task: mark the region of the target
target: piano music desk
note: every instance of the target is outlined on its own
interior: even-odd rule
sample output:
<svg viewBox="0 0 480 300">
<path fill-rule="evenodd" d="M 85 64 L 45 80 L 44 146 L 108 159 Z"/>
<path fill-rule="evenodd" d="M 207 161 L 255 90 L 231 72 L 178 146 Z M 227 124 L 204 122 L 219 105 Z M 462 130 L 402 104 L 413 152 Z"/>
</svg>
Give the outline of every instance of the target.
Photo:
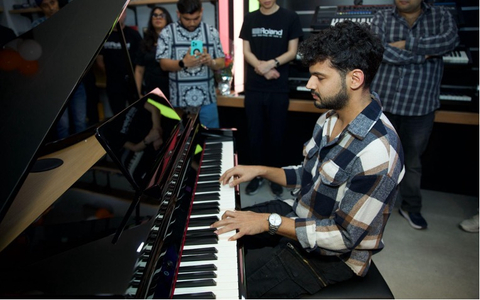
<svg viewBox="0 0 480 300">
<path fill-rule="evenodd" d="M 445 123 L 469 125 L 479 125 L 479 113 L 469 112 L 450 111 L 442 110 L 437 110 L 435 116 L 435 122 L 441 123 Z M 313 100 L 290 99 L 289 111 L 299 112 L 316 113 L 320 114 L 326 111 L 326 109 L 319 109 L 314 106 Z M 236 95 L 229 96 L 217 95 L 217 105 L 223 107 L 244 108 L 244 96 L 235 94 Z"/>
<path fill-rule="evenodd" d="M 4 219 L 0 224 L 0 252 L 55 202 L 61 195 L 99 160 L 106 152 L 94 136 L 92 136 L 71 146 L 40 158 L 58 158 L 64 161 L 62 165 L 54 169 L 37 173 L 30 173 L 23 184 Z"/>
</svg>

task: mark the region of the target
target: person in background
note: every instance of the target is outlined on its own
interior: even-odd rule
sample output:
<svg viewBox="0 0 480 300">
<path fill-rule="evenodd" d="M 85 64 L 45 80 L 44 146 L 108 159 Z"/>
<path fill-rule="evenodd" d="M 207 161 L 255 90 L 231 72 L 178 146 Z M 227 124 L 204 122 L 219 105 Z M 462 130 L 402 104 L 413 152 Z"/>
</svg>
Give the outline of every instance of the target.
<svg viewBox="0 0 480 300">
<path fill-rule="evenodd" d="M 117 26 L 114 26 L 112 31 L 99 54 L 97 57 L 96 62 L 101 71 L 105 72 L 106 78 L 106 91 L 110 107 L 114 115 L 125 109 L 127 105 L 139 99 L 139 93 L 134 85 L 133 70 L 129 70 L 134 64 L 134 60 L 141 43 L 142 39 L 137 30 L 125 25 L 125 21 L 127 16 L 127 9 L 125 9 L 119 17 L 118 22 L 122 30 L 130 59 L 130 61 L 127 61 L 121 43 L 122 34 L 117 30 Z"/>
<path fill-rule="evenodd" d="M 456 25 L 453 16 L 443 7 L 433 7 L 421 0 L 395 0 L 395 7 L 387 10 L 380 10 L 374 17 L 371 25 L 372 31 L 381 38 L 386 50 L 383 57 L 383 61 L 372 85 L 372 90 L 379 94 L 384 108 L 384 112 L 395 127 L 401 139 L 405 153 L 406 175 L 400 187 L 400 193 L 402 200 L 399 212 L 409 223 L 414 229 L 424 229 L 429 226 L 421 213 L 422 204 L 421 185 L 422 170 L 421 157 L 427 146 L 434 122 L 435 112 L 440 106 L 439 98 L 441 81 L 443 73 L 443 64 L 442 55 L 455 49 L 459 42 Z"/>
<path fill-rule="evenodd" d="M 147 93 L 158 87 L 169 100 L 170 97 L 168 72 L 163 71 L 155 57 L 158 37 L 163 28 L 173 22 L 170 14 L 164 7 L 154 7 L 151 11 L 147 29 L 144 33 L 144 37 L 137 55 L 135 70 L 135 81 L 138 89 L 142 95 Z"/>
<path fill-rule="evenodd" d="M 32 22 L 32 28 L 37 26 L 45 21 L 50 17 L 60 10 L 60 4 L 58 0 L 35 0 L 36 4 L 40 9 L 44 15 L 44 16 L 37 19 Z"/>
<path fill-rule="evenodd" d="M 67 101 L 67 106 L 61 117 L 58 121 L 56 127 L 58 140 L 68 137 L 70 134 L 84 131 L 87 127 L 87 95 L 84 82 L 82 81 L 77 86 Z M 35 0 L 37 5 L 42 11 L 44 15 L 43 17 L 39 18 L 32 22 L 32 27 L 38 26 L 59 11 L 61 7 L 58 0 Z M 70 128 L 72 124 L 74 128 Z"/>
<path fill-rule="evenodd" d="M 203 8 L 200 0 L 178 0 L 177 5 L 177 11 L 178 21 L 168 25 L 161 32 L 158 39 L 156 57 L 160 64 L 162 69 L 169 72 L 170 84 L 170 102 L 177 110 L 179 114 L 186 113 L 199 113 L 201 123 L 208 128 L 220 128 L 219 123 L 214 75 L 214 71 L 224 68 L 225 62 L 225 57 L 217 29 L 207 24 L 202 21 Z M 203 42 L 203 53 L 198 56 L 191 54 L 191 43 L 195 39 Z"/>
<path fill-rule="evenodd" d="M 245 251 L 245 270 L 248 298 L 294 298 L 304 294 L 314 294 L 326 286 L 350 279 L 355 276 L 365 276 L 368 272 L 372 256 L 384 247 L 382 236 L 388 219 L 394 206 L 399 184 L 404 174 L 403 153 L 400 140 L 392 125 L 383 113 L 379 98 L 368 89 L 382 59 L 383 47 L 381 42 L 370 30 L 368 25 L 345 20 L 312 36 L 300 45 L 300 53 L 311 75 L 306 86 L 311 91 L 316 107 L 330 109 L 320 116 L 313 130 L 313 136 L 304 146 L 304 164 L 281 168 L 262 166 L 237 166 L 226 171 L 220 178 L 221 183 L 234 186 L 260 176 L 282 185 L 296 188 L 298 192 L 295 199 L 269 201 L 245 208 L 241 211 L 226 211 L 220 221 L 211 224 L 217 234 L 233 231 L 230 241 L 242 238 Z"/>
<path fill-rule="evenodd" d="M 245 89 L 245 110 L 247 118 L 249 143 L 249 153 L 250 163 L 254 165 L 260 164 L 278 167 L 282 165 L 281 156 L 283 143 L 286 127 L 289 102 L 289 87 L 288 82 L 289 62 L 296 57 L 299 39 L 303 34 L 299 18 L 295 12 L 283 8 L 276 4 L 276 0 L 259 0 L 260 9 L 250 13 L 245 16 L 240 36 L 243 40 L 243 50 L 245 59 L 247 63 L 247 71 Z M 263 178 L 254 178 L 246 187 L 246 195 L 255 194 L 263 183 Z M 273 181 L 270 186 L 273 193 L 279 197 L 283 194 L 283 188 Z"/>
</svg>

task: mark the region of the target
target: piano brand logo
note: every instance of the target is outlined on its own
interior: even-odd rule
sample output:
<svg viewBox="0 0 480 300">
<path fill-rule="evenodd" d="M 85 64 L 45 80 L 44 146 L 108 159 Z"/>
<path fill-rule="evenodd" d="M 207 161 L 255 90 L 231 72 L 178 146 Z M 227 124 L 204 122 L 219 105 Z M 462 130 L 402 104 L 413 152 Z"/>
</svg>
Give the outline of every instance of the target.
<svg viewBox="0 0 480 300">
<path fill-rule="evenodd" d="M 268 28 L 269 29 L 265 28 L 261 27 L 263 28 L 253 28 L 252 31 L 252 36 L 255 37 L 268 37 L 281 38 L 283 34 L 283 29 L 281 30 L 276 30 Z"/>
</svg>

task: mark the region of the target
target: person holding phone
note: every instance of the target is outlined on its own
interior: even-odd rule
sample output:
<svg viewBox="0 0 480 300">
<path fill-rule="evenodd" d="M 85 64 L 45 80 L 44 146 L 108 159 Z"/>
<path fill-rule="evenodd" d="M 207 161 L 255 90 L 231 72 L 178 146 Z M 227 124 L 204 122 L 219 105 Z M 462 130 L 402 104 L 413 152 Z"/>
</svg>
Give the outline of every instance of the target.
<svg viewBox="0 0 480 300">
<path fill-rule="evenodd" d="M 177 11 L 178 21 L 168 25 L 161 32 L 158 39 L 156 57 L 162 69 L 169 72 L 170 102 L 177 110 L 179 114 L 186 113 L 199 113 L 201 123 L 208 128 L 219 128 L 218 112 L 214 76 L 214 71 L 224 68 L 225 56 L 220 42 L 218 30 L 202 21 L 203 6 L 200 0 L 178 0 L 177 5 Z M 192 41 L 196 47 L 192 48 Z"/>
</svg>

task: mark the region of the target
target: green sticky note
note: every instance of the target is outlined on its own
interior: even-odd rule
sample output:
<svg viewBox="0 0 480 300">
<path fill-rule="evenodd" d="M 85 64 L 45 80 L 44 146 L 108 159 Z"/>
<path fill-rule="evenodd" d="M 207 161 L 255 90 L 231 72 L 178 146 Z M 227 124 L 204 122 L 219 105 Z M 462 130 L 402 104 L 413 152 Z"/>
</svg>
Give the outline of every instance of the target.
<svg viewBox="0 0 480 300">
<path fill-rule="evenodd" d="M 181 120 L 181 119 L 177 113 L 176 114 L 175 110 L 167 106 L 161 104 L 151 99 L 149 99 L 146 101 L 154 106 L 160 110 L 161 115 L 171 119 L 177 120 Z"/>
</svg>

